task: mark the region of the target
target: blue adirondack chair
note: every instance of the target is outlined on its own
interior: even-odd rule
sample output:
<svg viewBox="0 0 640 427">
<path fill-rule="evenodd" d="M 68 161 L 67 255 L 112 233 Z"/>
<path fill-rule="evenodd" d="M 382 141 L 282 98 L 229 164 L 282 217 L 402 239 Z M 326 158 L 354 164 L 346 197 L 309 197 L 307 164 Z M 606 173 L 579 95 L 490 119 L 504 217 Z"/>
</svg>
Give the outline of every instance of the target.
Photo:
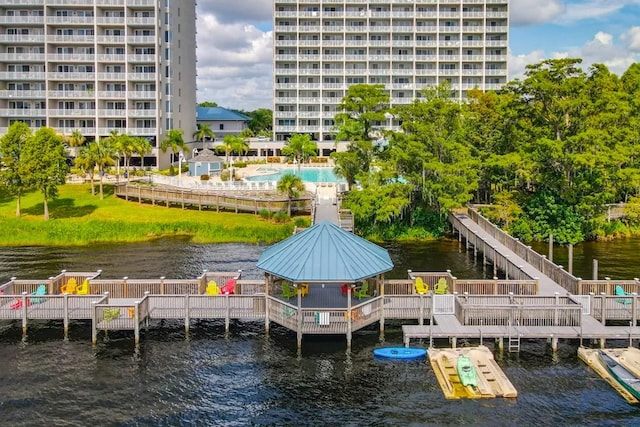
<svg viewBox="0 0 640 427">
<path fill-rule="evenodd" d="M 31 293 L 29 298 L 31 303 L 34 304 L 38 304 L 42 303 L 46 301 L 46 298 L 39 298 L 34 296 L 39 296 L 46 295 L 46 285 L 42 284 L 37 287 L 37 288 L 35 292 Z"/>
</svg>

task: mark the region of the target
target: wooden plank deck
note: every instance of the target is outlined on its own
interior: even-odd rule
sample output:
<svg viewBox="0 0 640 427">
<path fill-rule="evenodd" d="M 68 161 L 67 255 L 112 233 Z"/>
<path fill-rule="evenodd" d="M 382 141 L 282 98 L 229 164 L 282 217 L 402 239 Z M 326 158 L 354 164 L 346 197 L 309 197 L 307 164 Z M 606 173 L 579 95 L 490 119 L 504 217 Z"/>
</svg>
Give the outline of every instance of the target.
<svg viewBox="0 0 640 427">
<path fill-rule="evenodd" d="M 539 281 L 539 295 L 554 295 L 555 291 L 563 295 L 567 293 L 566 289 L 559 285 L 546 275 L 532 266 L 485 231 L 474 221 L 468 215 L 462 214 L 454 214 L 455 218 L 471 233 L 478 236 L 478 238 L 486 242 L 487 245 L 494 248 L 497 253 L 507 258 L 515 270 L 521 270 L 532 279 L 537 277 Z"/>
</svg>

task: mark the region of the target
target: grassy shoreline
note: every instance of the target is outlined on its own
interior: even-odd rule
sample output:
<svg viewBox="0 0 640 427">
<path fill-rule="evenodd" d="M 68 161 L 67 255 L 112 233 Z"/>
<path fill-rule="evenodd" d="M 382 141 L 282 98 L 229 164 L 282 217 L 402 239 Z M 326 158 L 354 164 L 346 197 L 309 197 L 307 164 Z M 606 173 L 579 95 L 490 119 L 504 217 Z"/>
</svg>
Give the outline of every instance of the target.
<svg viewBox="0 0 640 427">
<path fill-rule="evenodd" d="M 0 191 L 0 246 L 84 246 L 96 243 L 142 242 L 170 236 L 189 236 L 194 243 L 274 243 L 292 235 L 293 222 L 278 224 L 266 221 L 255 215 L 249 214 L 221 213 L 155 206 L 122 200 L 113 195 L 113 186 L 105 185 L 105 200 L 100 200 L 98 195 L 92 196 L 89 184 L 68 184 L 60 187 L 58 198 L 49 202 L 50 221 L 43 220 L 43 203 L 41 194 L 37 192 L 29 193 L 22 198 L 22 216 L 16 219 L 16 198 Z"/>
</svg>

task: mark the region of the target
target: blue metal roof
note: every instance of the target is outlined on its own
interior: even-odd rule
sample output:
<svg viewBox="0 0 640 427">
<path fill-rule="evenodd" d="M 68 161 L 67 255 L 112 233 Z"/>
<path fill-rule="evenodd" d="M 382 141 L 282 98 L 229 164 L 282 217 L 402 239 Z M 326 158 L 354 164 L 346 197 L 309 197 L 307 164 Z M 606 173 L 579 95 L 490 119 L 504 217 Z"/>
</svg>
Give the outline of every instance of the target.
<svg viewBox="0 0 640 427">
<path fill-rule="evenodd" d="M 220 107 L 196 107 L 196 120 L 221 121 L 247 121 L 252 120 L 247 116 L 239 113 Z"/>
<path fill-rule="evenodd" d="M 349 232 L 343 230 L 338 226 L 327 221 L 323 221 L 287 239 L 272 246 L 264 251 L 258 260 L 257 267 L 272 274 L 294 282 L 356 282 L 393 269 L 393 265 L 387 250 Z"/>
</svg>

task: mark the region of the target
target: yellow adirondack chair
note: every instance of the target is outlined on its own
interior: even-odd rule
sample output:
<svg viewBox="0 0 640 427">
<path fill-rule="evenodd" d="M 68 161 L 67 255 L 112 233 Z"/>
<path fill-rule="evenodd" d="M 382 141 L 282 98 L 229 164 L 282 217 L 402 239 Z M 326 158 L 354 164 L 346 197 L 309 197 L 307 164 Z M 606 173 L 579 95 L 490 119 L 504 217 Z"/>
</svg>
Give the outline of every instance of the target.
<svg viewBox="0 0 640 427">
<path fill-rule="evenodd" d="M 209 295 L 219 295 L 220 293 L 220 289 L 215 281 L 210 281 L 207 286 L 206 290 L 206 294 Z"/>
<path fill-rule="evenodd" d="M 61 293 L 74 294 L 76 293 L 77 285 L 78 287 L 77 282 L 75 278 L 70 278 L 68 282 L 65 284 L 61 286 L 60 291 Z"/>
<path fill-rule="evenodd" d="M 88 279 L 84 279 L 81 285 L 76 288 L 76 293 L 79 295 L 88 295 L 90 290 L 89 281 Z"/>
<path fill-rule="evenodd" d="M 429 291 L 429 285 L 424 283 L 423 279 L 419 276 L 415 281 L 414 285 L 417 294 L 427 294 Z"/>
</svg>

